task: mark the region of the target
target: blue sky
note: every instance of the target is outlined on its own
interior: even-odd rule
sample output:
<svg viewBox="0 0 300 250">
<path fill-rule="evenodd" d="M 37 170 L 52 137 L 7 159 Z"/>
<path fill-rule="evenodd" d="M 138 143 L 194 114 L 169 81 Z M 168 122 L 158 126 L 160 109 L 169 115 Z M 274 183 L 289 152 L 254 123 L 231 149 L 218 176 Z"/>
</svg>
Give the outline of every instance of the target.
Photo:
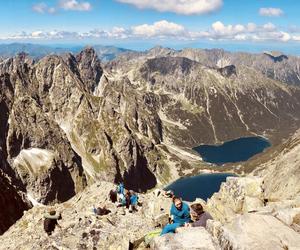
<svg viewBox="0 0 300 250">
<path fill-rule="evenodd" d="M 0 43 L 17 42 L 26 42 L 54 44 L 62 43 L 69 44 L 109 44 L 140 49 L 158 45 L 174 47 L 226 47 L 231 50 L 238 50 L 249 49 L 254 51 L 269 47 L 288 51 L 299 54 L 297 47 L 300 43 L 300 20 L 299 15 L 300 1 L 294 0 L 210 0 L 43 0 L 14 0 L 6 1 L 2 0 L 0 21 L 1 25 L 0 36 Z"/>
</svg>

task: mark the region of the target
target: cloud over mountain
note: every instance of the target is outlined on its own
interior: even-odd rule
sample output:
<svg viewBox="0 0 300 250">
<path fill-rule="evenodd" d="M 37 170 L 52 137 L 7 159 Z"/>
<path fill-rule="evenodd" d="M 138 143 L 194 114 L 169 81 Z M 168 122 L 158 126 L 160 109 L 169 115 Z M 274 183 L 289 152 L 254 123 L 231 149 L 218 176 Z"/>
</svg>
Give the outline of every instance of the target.
<svg viewBox="0 0 300 250">
<path fill-rule="evenodd" d="M 152 39 L 167 39 L 191 41 L 207 39 L 205 40 L 218 40 L 241 41 L 275 41 L 280 42 L 299 41 L 300 34 L 297 32 L 293 32 L 279 28 L 271 22 L 260 25 L 254 23 L 242 24 L 225 24 L 220 21 L 213 22 L 208 29 L 204 30 L 191 31 L 184 26 L 176 23 L 165 20 L 161 20 L 150 24 L 144 24 L 133 26 L 128 28 L 122 27 L 114 27 L 108 30 L 100 29 L 94 29 L 86 32 L 60 31 L 55 30 L 47 31 L 37 30 L 31 33 L 23 32 L 9 36 L 0 37 L 0 40 L 52 40 L 67 39 L 71 40 L 94 39 L 106 38 L 111 39 L 138 39 L 143 40 Z"/>
</svg>

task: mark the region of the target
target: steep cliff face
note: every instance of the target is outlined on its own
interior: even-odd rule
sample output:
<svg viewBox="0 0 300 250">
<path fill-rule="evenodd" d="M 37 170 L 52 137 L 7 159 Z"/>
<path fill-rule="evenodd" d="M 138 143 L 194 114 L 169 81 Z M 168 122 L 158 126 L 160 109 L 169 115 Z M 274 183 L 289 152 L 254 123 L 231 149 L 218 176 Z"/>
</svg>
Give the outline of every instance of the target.
<svg viewBox="0 0 300 250">
<path fill-rule="evenodd" d="M 18 193 L 16 192 L 15 187 L 12 186 L 7 178 L 2 171 L 1 169 L 0 172 L 0 187 L 1 191 L 0 196 L 0 204 L 1 208 L 0 217 L 0 235 L 1 235 L 20 218 L 22 217 L 23 213 L 23 211 L 27 210 L 32 207 L 31 206 L 29 202 L 23 197 Z M 3 164 L 2 162 L 1 167 Z"/>
<path fill-rule="evenodd" d="M 86 186 L 97 180 L 107 180 L 112 182 L 123 180 L 128 188 L 144 191 L 155 186 L 157 182 L 157 177 L 161 176 L 159 181 L 166 183 L 174 179 L 163 159 L 168 156 L 168 152 L 155 146 L 162 141 L 162 131 L 160 119 L 153 106 L 153 96 L 135 89 L 126 77 L 117 79 L 104 75 L 99 61 L 93 49 L 88 48 L 75 57 L 69 53 L 62 57 L 54 56 L 48 56 L 35 63 L 22 54 L 17 57 L 2 62 L 0 66 L 1 78 L 1 109 L 4 114 L 1 118 L 1 146 L 4 151 L 4 156 L 8 163 L 4 170 L 14 179 L 20 189 L 25 190 L 35 199 L 43 203 L 50 203 L 69 199 Z"/>
<path fill-rule="evenodd" d="M 80 158 L 76 155 L 66 137 L 53 118 L 48 113 L 47 106 L 43 102 L 43 98 L 47 89 L 46 83 L 42 82 L 40 87 L 34 80 L 33 75 L 33 65 L 29 66 L 26 62 L 26 56 L 20 55 L 12 60 L 12 68 L 5 63 L 1 65 L 4 72 L 1 82 L 1 102 L 3 111 L 7 115 L 2 118 L 3 133 L 1 136 L 6 159 L 10 167 L 4 171 L 10 175 L 13 169 L 16 181 L 21 188 L 25 188 L 33 197 L 41 202 L 47 203 L 57 201 L 64 201 L 70 198 L 86 185 Z"/>
</svg>

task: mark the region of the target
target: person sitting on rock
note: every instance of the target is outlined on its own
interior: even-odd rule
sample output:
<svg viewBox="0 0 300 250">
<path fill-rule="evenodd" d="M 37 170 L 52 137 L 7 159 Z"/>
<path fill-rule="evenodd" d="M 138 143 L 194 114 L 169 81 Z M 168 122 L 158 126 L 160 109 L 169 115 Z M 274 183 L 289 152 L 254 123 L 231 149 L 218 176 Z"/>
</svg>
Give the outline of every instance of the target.
<svg viewBox="0 0 300 250">
<path fill-rule="evenodd" d="M 129 190 L 126 190 L 125 195 L 125 205 L 127 209 L 129 209 L 131 201 L 131 194 Z"/>
<path fill-rule="evenodd" d="M 45 220 L 44 221 L 44 228 L 45 232 L 49 235 L 53 234 L 51 233 L 55 230 L 56 224 L 59 228 L 60 226 L 57 220 L 61 219 L 61 214 L 56 212 L 57 211 L 53 210 L 48 213 L 44 215 Z"/>
<path fill-rule="evenodd" d="M 110 190 L 109 197 L 110 201 L 113 203 L 115 203 L 117 200 L 117 192 L 113 190 Z"/>
<path fill-rule="evenodd" d="M 175 233 L 176 228 L 183 226 L 184 226 L 185 223 L 189 223 L 191 221 L 190 216 L 190 209 L 188 205 L 186 203 L 182 202 L 182 199 L 178 197 L 173 197 L 173 203 L 170 210 L 171 220 L 171 225 L 170 223 L 165 226 L 162 231 L 161 234 L 162 235 L 169 233 Z"/>
<path fill-rule="evenodd" d="M 134 191 L 130 190 L 130 205 L 129 212 L 139 211 L 137 209 L 138 200 L 138 197 L 136 193 Z"/>
<path fill-rule="evenodd" d="M 212 219 L 213 219 L 211 215 L 207 212 L 204 211 L 202 205 L 199 203 L 195 204 L 192 204 L 191 207 L 190 211 L 192 219 L 192 221 L 194 222 L 185 224 L 185 226 L 190 227 L 206 227 L 207 220 Z"/>
</svg>

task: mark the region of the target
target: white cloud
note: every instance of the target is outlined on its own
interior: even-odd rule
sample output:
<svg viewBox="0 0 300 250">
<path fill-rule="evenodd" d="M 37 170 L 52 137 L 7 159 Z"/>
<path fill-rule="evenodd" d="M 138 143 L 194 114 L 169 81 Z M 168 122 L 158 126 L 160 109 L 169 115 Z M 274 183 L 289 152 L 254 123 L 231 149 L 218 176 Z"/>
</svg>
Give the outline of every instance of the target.
<svg viewBox="0 0 300 250">
<path fill-rule="evenodd" d="M 141 9 L 153 9 L 162 12 L 174 12 L 178 14 L 190 15 L 197 14 L 203 14 L 213 12 L 219 9 L 223 5 L 223 0 L 116 0 L 119 2 L 124 3 L 131 4 Z"/>
<path fill-rule="evenodd" d="M 272 31 L 276 30 L 276 26 L 272 23 L 268 22 L 270 23 L 267 23 L 263 25 L 263 29 L 266 31 Z"/>
<path fill-rule="evenodd" d="M 249 23 L 248 22 L 247 27 L 248 32 L 255 32 L 256 28 L 257 30 L 257 25 L 254 23 Z"/>
<path fill-rule="evenodd" d="M 92 7 L 90 3 L 88 2 L 83 2 L 75 0 L 60 0 L 59 4 L 60 8 L 64 9 L 65 10 L 85 11 L 88 11 L 92 9 Z"/>
<path fill-rule="evenodd" d="M 84 2 L 75 0 L 59 0 L 58 4 L 54 7 L 54 6 L 51 7 L 46 4 L 47 3 L 41 2 L 36 4 L 32 6 L 32 10 L 38 13 L 43 14 L 47 13 L 52 14 L 56 13 L 59 9 L 75 11 L 89 11 L 92 9 L 92 5 L 88 2 Z"/>
<path fill-rule="evenodd" d="M 43 2 L 36 4 L 32 6 L 32 10 L 38 13 L 42 14 L 46 13 L 53 14 L 57 11 L 56 10 L 54 7 L 50 7 L 46 4 Z"/>
<path fill-rule="evenodd" d="M 279 8 L 260 8 L 259 10 L 259 14 L 262 16 L 277 17 L 282 15 L 285 13 Z"/>
<path fill-rule="evenodd" d="M 96 29 L 85 32 L 55 31 L 45 31 L 39 30 L 29 33 L 23 32 L 13 35 L 4 37 L 0 37 L 0 40 L 55 40 L 60 39 L 64 40 L 101 39 L 111 39 L 115 40 L 124 39 L 133 39 L 144 40 L 148 39 L 157 40 L 163 39 L 182 40 L 201 40 L 205 39 L 214 40 L 243 41 L 260 41 L 264 42 L 269 41 L 285 42 L 294 41 L 300 41 L 300 32 L 291 33 L 287 29 L 283 30 L 278 28 L 272 23 L 267 23 L 262 25 L 258 25 L 254 23 L 242 24 L 225 24 L 219 21 L 212 23 L 211 27 L 206 30 L 191 31 L 182 25 L 164 20 L 160 20 L 151 24 L 142 24 L 128 28 L 120 27 L 114 27 L 108 30 Z"/>
<path fill-rule="evenodd" d="M 150 25 L 149 24 L 145 24 L 133 27 L 132 28 L 132 34 L 136 36 L 145 37 L 175 37 L 185 35 L 186 31 L 184 27 L 184 26 L 171 22 L 165 21 L 167 20 L 162 20 Z"/>
<path fill-rule="evenodd" d="M 240 24 L 235 25 L 231 25 L 225 26 L 222 22 L 218 21 L 212 24 L 212 29 L 213 33 L 217 36 L 223 37 L 230 36 L 240 33 L 241 33 L 246 30 L 245 26 L 244 26 Z"/>
</svg>

